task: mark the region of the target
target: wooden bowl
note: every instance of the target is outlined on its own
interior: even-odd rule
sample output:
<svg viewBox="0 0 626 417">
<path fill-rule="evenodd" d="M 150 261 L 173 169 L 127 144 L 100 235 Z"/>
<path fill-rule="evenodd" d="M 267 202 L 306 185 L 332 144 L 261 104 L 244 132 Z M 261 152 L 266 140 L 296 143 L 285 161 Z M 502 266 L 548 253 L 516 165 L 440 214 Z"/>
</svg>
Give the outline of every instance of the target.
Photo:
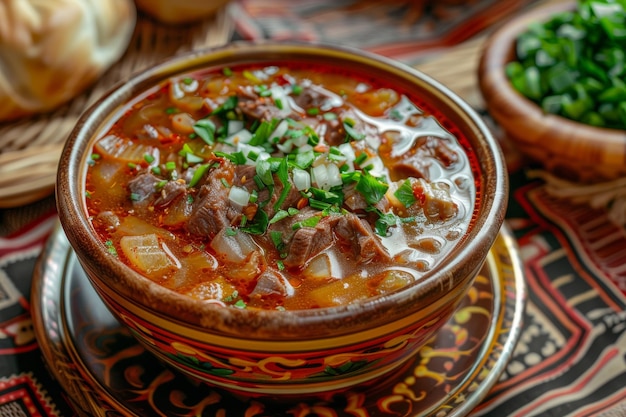
<svg viewBox="0 0 626 417">
<path fill-rule="evenodd" d="M 489 112 L 498 124 L 502 127 L 508 138 L 521 152 L 533 160 L 542 164 L 545 169 L 560 177 L 585 183 L 597 182 L 614 179 L 626 175 L 626 131 L 613 129 L 593 127 L 555 115 L 545 113 L 538 105 L 526 98 L 513 87 L 505 73 L 505 65 L 515 59 L 515 42 L 518 36 L 525 31 L 530 23 L 547 19 L 555 13 L 573 9 L 575 4 L 572 0 L 535 8 L 513 19 L 494 32 L 487 40 L 480 58 L 478 72 L 479 86 Z"/>
</svg>

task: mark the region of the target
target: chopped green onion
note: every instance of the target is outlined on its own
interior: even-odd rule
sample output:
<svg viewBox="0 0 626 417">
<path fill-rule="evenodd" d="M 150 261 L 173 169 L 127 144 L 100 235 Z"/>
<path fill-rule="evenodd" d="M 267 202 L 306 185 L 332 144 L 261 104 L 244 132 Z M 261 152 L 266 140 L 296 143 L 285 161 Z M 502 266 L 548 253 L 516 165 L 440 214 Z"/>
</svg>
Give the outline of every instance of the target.
<svg viewBox="0 0 626 417">
<path fill-rule="evenodd" d="M 269 220 L 269 224 L 273 224 L 288 217 L 289 217 L 289 213 L 285 210 L 278 210 L 272 218 L 272 219 Z"/>
<path fill-rule="evenodd" d="M 252 221 L 248 222 L 246 226 L 238 229 L 250 234 L 261 235 L 265 233 L 267 229 L 269 223 L 269 219 L 267 213 L 263 210 L 257 210 L 257 211 Z"/>
<path fill-rule="evenodd" d="M 314 199 L 309 199 L 309 204 L 311 208 L 318 210 L 322 210 L 329 209 L 332 205 L 329 203 Z"/>
<path fill-rule="evenodd" d="M 105 243 L 108 253 L 114 256 L 118 256 L 117 250 L 113 244 L 112 240 L 107 240 Z"/>
<path fill-rule="evenodd" d="M 261 180 L 265 185 L 269 185 L 274 184 L 273 178 L 271 170 L 271 166 L 270 162 L 266 160 L 262 160 L 257 162 L 256 167 L 256 173 Z"/>
<path fill-rule="evenodd" d="M 254 188 L 251 192 L 249 201 L 251 202 L 249 203 L 256 203 L 256 202 L 258 199 L 258 193 Z"/>
<path fill-rule="evenodd" d="M 270 233 L 270 238 L 272 241 L 274 245 L 278 250 L 282 250 L 284 246 L 283 237 L 282 233 L 279 231 L 272 230 Z"/>
<path fill-rule="evenodd" d="M 361 140 L 365 138 L 365 134 L 358 132 L 355 128 L 354 130 L 353 124 L 350 124 L 344 120 L 343 126 L 348 136 L 349 137 L 355 140 Z"/>
<path fill-rule="evenodd" d="M 288 173 L 288 167 L 286 158 L 281 158 L 280 164 L 276 173 L 278 178 L 282 184 L 283 188 L 279 197 L 274 205 L 274 209 L 277 210 L 281 207 L 289 193 L 291 191 L 292 185 L 289 180 Z"/>
<path fill-rule="evenodd" d="M 304 227 L 315 227 L 319 222 L 321 218 L 320 216 L 312 216 L 302 221 L 294 223 L 292 226 L 292 230 L 296 230 L 301 228 Z"/>
<path fill-rule="evenodd" d="M 214 123 L 209 119 L 200 119 L 194 124 L 193 129 L 196 134 L 206 143 L 211 146 L 215 143 L 215 135 L 216 127 Z"/>
<path fill-rule="evenodd" d="M 209 168 L 209 164 L 203 164 L 198 166 L 197 166 L 190 181 L 188 185 L 188 187 L 194 187 L 198 184 L 200 180 L 208 170 Z"/>
</svg>

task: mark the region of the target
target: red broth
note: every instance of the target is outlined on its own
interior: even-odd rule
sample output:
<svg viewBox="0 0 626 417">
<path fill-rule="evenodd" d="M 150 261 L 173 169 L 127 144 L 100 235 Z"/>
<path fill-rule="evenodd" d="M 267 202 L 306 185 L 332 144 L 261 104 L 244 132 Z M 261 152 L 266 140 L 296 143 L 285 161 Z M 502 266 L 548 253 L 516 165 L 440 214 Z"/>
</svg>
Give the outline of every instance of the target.
<svg viewBox="0 0 626 417">
<path fill-rule="evenodd" d="M 419 100 L 376 81 L 323 69 L 272 65 L 229 68 L 180 76 L 142 95 L 95 144 L 89 164 L 86 199 L 90 220 L 110 253 L 143 275 L 169 289 L 201 300 L 215 300 L 238 308 L 305 309 L 335 306 L 394 291 L 415 281 L 444 258 L 469 226 L 477 192 L 472 171 L 472 163 L 457 136 L 442 126 L 451 125 L 442 116 L 434 117 Z"/>
</svg>

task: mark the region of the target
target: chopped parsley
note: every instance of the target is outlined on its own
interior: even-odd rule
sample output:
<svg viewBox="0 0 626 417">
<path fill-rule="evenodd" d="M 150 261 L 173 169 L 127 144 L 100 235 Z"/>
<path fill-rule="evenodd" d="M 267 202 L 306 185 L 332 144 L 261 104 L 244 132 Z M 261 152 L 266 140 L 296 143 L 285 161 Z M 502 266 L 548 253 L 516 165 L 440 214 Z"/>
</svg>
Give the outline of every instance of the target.
<svg viewBox="0 0 626 417">
<path fill-rule="evenodd" d="M 368 204 L 373 205 L 379 202 L 384 196 L 389 186 L 388 184 L 368 173 L 360 176 L 360 178 L 356 186 L 357 191 L 361 193 Z"/>
<path fill-rule="evenodd" d="M 412 206 L 417 200 L 414 194 L 413 189 L 410 182 L 407 178 L 401 185 L 394 193 L 394 196 L 406 207 Z"/>
</svg>

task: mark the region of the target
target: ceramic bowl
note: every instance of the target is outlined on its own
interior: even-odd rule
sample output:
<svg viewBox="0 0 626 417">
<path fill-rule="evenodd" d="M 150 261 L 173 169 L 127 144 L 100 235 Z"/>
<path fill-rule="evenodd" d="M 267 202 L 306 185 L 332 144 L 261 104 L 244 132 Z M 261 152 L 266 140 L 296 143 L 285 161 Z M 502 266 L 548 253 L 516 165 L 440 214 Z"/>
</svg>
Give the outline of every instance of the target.
<svg viewBox="0 0 626 417">
<path fill-rule="evenodd" d="M 480 118 L 469 106 L 445 87 L 420 72 L 389 59 L 342 47 L 301 43 L 235 43 L 227 46 L 176 57 L 135 76 L 112 91 L 84 113 L 66 143 L 58 170 L 57 201 L 61 224 L 81 264 L 97 292 L 114 315 L 157 357 L 192 377 L 235 391 L 255 395 L 298 395 L 339 390 L 373 381 L 398 367 L 415 353 L 451 315 L 475 278 L 499 232 L 505 213 L 508 189 L 508 178 L 500 148 Z M 458 240 L 448 256 L 421 279 L 396 292 L 344 306 L 292 311 L 246 310 L 197 301 L 170 291 L 139 275 L 110 255 L 96 236 L 86 215 L 85 196 L 86 169 L 92 146 L 104 129 L 134 97 L 172 76 L 200 69 L 235 65 L 239 63 L 269 63 L 278 61 L 316 64 L 322 61 L 327 68 L 356 69 L 373 77 L 379 77 L 420 97 L 446 119 L 447 125 L 466 137 L 466 150 L 474 155 L 474 174 L 477 193 L 468 231 Z"/>
<path fill-rule="evenodd" d="M 566 179 L 585 183 L 605 181 L 622 177 L 626 174 L 626 131 L 595 127 L 544 112 L 538 105 L 521 95 L 510 83 L 505 73 L 505 65 L 515 59 L 515 41 L 520 34 L 527 30 L 529 24 L 546 20 L 556 13 L 574 9 L 576 3 L 568 1 L 535 8 L 512 19 L 490 35 L 486 42 L 479 61 L 478 76 L 479 86 L 489 113 L 502 128 L 508 138 L 520 151 L 531 159 L 541 164 L 546 170 Z"/>
</svg>

